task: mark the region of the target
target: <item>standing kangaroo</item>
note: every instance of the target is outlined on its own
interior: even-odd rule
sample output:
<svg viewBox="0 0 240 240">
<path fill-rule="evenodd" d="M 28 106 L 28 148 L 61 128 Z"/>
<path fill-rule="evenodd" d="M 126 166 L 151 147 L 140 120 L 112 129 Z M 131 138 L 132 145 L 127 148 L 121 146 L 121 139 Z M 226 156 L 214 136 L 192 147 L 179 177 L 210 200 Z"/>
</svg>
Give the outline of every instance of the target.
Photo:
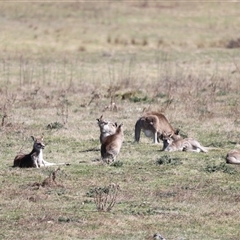
<svg viewBox="0 0 240 240">
<path fill-rule="evenodd" d="M 104 140 L 101 146 L 101 154 L 102 160 L 106 162 L 107 163 L 114 162 L 116 158 L 116 157 L 119 153 L 124 139 L 123 129 L 122 128 L 123 124 L 120 124 L 117 128 L 115 133 L 112 135 L 107 136 Z"/>
<path fill-rule="evenodd" d="M 33 147 L 32 151 L 28 154 L 19 154 L 15 157 L 13 165 L 13 167 L 28 168 L 38 168 L 44 166 L 65 165 L 65 163 L 50 163 L 44 160 L 43 158 L 43 154 L 42 150 L 43 150 L 45 146 L 43 142 L 43 137 L 37 138 L 36 138 L 33 136 L 31 136 L 32 139 L 34 143 L 33 142 Z"/>
<path fill-rule="evenodd" d="M 152 137 L 155 144 L 159 142 L 161 140 L 163 140 L 163 132 L 167 132 L 172 134 L 172 139 L 177 139 L 181 138 L 179 134 L 179 130 L 173 128 L 170 124 L 167 119 L 163 114 L 156 112 L 152 111 L 154 112 L 148 112 L 138 119 L 135 125 L 135 141 L 139 143 L 141 130 L 143 130 L 143 131 L 147 137 Z"/>
<path fill-rule="evenodd" d="M 103 115 L 101 115 L 101 117 L 95 120 L 99 121 L 98 122 L 98 125 L 100 129 L 100 143 L 102 143 L 106 137 L 115 133 L 116 132 L 117 124 L 118 123 L 112 123 L 114 122 L 107 121 L 103 119 Z"/>
</svg>

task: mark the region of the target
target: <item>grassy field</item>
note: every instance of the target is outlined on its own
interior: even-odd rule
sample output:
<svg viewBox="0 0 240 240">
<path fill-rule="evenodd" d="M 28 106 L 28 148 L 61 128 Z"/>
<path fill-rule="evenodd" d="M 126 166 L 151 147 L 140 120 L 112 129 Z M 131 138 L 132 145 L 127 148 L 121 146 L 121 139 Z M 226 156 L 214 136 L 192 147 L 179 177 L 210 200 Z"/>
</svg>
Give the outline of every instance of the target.
<svg viewBox="0 0 240 240">
<path fill-rule="evenodd" d="M 0 180 L 0 239 L 37 239 L 153 239 L 154 233 L 160 233 L 168 240 L 210 240 L 215 239 L 240 240 L 240 201 L 239 166 L 225 164 L 225 156 L 230 149 L 239 149 L 240 129 L 240 47 L 239 38 L 240 12 L 239 3 L 210 2 L 124 1 L 106 1 L 72 2 L 0 2 L 1 33 L 0 38 L 0 140 L 1 147 Z M 139 144 L 134 143 L 134 124 L 146 109 L 163 112 L 173 126 L 180 129 L 181 135 L 197 138 L 204 146 L 214 148 L 207 153 L 174 152 L 170 153 L 160 151 L 162 144 L 155 145 L 142 134 Z M 32 145 L 31 135 L 38 136 L 43 135 L 45 144 L 44 159 L 50 162 L 67 162 L 71 165 L 61 167 L 57 174 L 57 186 L 37 187 L 56 168 L 24 169 L 12 168 L 14 158 L 18 152 L 30 153 Z M 102 115 L 109 120 L 124 124 L 124 142 L 116 164 L 112 166 L 99 163 L 100 153 L 99 130 L 96 119 Z M 106 187 L 112 183 L 119 185 L 115 204 L 110 211 L 98 211 L 94 198 L 94 190 Z M 111 108 L 113 101 L 117 107 L 117 111 Z"/>
</svg>

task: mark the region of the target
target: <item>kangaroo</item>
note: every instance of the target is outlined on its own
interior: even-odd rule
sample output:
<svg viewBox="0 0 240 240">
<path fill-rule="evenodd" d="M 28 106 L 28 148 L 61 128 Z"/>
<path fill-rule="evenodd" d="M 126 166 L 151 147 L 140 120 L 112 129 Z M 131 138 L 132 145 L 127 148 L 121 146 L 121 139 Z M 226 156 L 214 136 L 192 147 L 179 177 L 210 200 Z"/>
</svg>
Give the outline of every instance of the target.
<svg viewBox="0 0 240 240">
<path fill-rule="evenodd" d="M 169 152 L 176 151 L 188 151 L 201 152 L 205 152 L 205 154 L 208 150 L 204 147 L 196 140 L 192 138 L 179 139 L 175 140 L 171 138 L 171 134 L 164 134 L 163 138 L 164 144 L 164 151 L 171 151 Z"/>
<path fill-rule="evenodd" d="M 172 139 L 177 139 L 181 138 L 179 134 L 179 130 L 172 127 L 164 115 L 160 113 L 156 112 L 148 112 L 138 119 L 135 125 L 135 141 L 139 143 L 141 130 L 145 133 L 146 137 L 152 137 L 155 144 L 163 140 L 163 132 L 167 132 L 172 134 Z"/>
<path fill-rule="evenodd" d="M 45 146 L 43 142 L 43 136 L 39 138 L 35 138 L 34 136 L 31 136 L 32 139 L 34 143 L 33 142 L 33 147 L 32 151 L 28 154 L 19 154 L 15 157 L 13 165 L 13 167 L 28 168 L 38 168 L 44 166 L 63 165 L 65 165 L 65 163 L 50 163 L 44 160 L 43 158 L 43 154 L 42 150 L 43 150 Z"/>
<path fill-rule="evenodd" d="M 107 121 L 103 119 L 103 115 L 101 115 L 101 117 L 95 120 L 99 121 L 98 122 L 98 125 L 100 129 L 100 141 L 101 145 L 102 143 L 106 137 L 115 133 L 116 132 L 117 124 L 118 123 L 113 123 L 109 121 Z"/>
<path fill-rule="evenodd" d="M 226 163 L 233 164 L 240 164 L 240 150 L 232 150 L 227 154 L 226 159 Z"/>
<path fill-rule="evenodd" d="M 124 137 L 123 129 L 122 128 L 123 124 L 120 124 L 117 128 L 115 133 L 112 135 L 107 136 L 104 140 L 101 146 L 101 156 L 103 161 L 107 163 L 114 162 L 116 158 L 120 151 Z"/>
</svg>

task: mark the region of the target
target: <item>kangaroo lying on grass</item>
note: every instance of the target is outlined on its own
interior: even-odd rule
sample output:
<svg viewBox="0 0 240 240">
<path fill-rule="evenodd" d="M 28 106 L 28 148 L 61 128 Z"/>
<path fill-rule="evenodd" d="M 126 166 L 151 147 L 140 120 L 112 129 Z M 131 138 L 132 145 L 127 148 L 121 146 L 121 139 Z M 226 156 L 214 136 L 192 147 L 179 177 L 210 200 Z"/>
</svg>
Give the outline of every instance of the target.
<svg viewBox="0 0 240 240">
<path fill-rule="evenodd" d="M 101 146 L 101 156 L 103 161 L 107 163 L 114 162 L 116 158 L 116 157 L 119 153 L 124 139 L 123 129 L 122 128 L 123 124 L 120 124 L 117 128 L 115 133 L 112 135 L 107 136 L 104 140 Z"/>
<path fill-rule="evenodd" d="M 240 164 L 240 150 L 232 150 L 227 154 L 226 159 L 226 163 L 233 164 Z"/>
<path fill-rule="evenodd" d="M 163 140 L 163 132 L 167 132 L 172 134 L 172 138 L 176 140 L 177 139 L 181 138 L 179 134 L 179 130 L 173 128 L 163 114 L 156 112 L 148 112 L 138 119 L 135 125 L 135 141 L 139 143 L 141 130 L 145 133 L 146 137 L 152 137 L 155 144 L 159 142 L 161 140 Z"/>
<path fill-rule="evenodd" d="M 178 139 L 176 140 L 172 139 L 171 134 L 164 134 L 163 138 L 164 144 L 164 151 L 171 151 L 169 152 L 176 151 L 186 151 L 203 152 L 207 152 L 207 149 L 201 145 L 198 141 L 192 138 Z"/>
<path fill-rule="evenodd" d="M 103 114 L 100 118 L 96 119 L 98 121 L 98 125 L 100 129 L 100 143 L 102 144 L 103 141 L 106 137 L 115 133 L 117 128 L 117 123 L 113 123 L 109 121 L 107 121 L 103 119 Z"/>
<path fill-rule="evenodd" d="M 38 168 L 44 166 L 64 165 L 66 164 L 64 163 L 50 163 L 44 160 L 43 158 L 43 154 L 42 150 L 43 150 L 45 146 L 43 142 L 43 137 L 37 138 L 31 136 L 34 142 L 32 151 L 28 154 L 19 154 L 15 157 L 13 165 L 13 167 L 28 168 Z"/>
</svg>

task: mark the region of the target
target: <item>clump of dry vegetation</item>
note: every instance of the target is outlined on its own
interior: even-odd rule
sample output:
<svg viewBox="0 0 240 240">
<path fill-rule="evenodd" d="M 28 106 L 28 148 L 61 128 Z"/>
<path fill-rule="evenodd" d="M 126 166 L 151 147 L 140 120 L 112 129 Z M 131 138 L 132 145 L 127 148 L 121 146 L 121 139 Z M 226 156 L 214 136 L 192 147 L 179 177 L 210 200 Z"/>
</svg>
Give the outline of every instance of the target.
<svg viewBox="0 0 240 240">
<path fill-rule="evenodd" d="M 100 211 L 107 211 L 107 212 L 111 211 L 114 206 L 116 203 L 118 192 L 120 188 L 119 185 L 112 183 L 105 187 L 98 187 L 94 188 L 94 201 L 96 205 L 97 210 Z"/>
<path fill-rule="evenodd" d="M 48 178 L 44 179 L 42 183 L 35 183 L 31 186 L 37 186 L 38 188 L 43 187 L 63 187 L 63 185 L 62 185 L 58 183 L 57 184 L 56 177 L 57 171 L 61 170 L 59 169 L 61 168 L 57 168 L 57 169 L 51 172 L 49 176 L 50 177 L 46 177 Z"/>
<path fill-rule="evenodd" d="M 235 39 L 237 40 L 232 39 L 230 40 L 226 47 L 229 48 L 240 48 L 240 38 Z"/>
</svg>

